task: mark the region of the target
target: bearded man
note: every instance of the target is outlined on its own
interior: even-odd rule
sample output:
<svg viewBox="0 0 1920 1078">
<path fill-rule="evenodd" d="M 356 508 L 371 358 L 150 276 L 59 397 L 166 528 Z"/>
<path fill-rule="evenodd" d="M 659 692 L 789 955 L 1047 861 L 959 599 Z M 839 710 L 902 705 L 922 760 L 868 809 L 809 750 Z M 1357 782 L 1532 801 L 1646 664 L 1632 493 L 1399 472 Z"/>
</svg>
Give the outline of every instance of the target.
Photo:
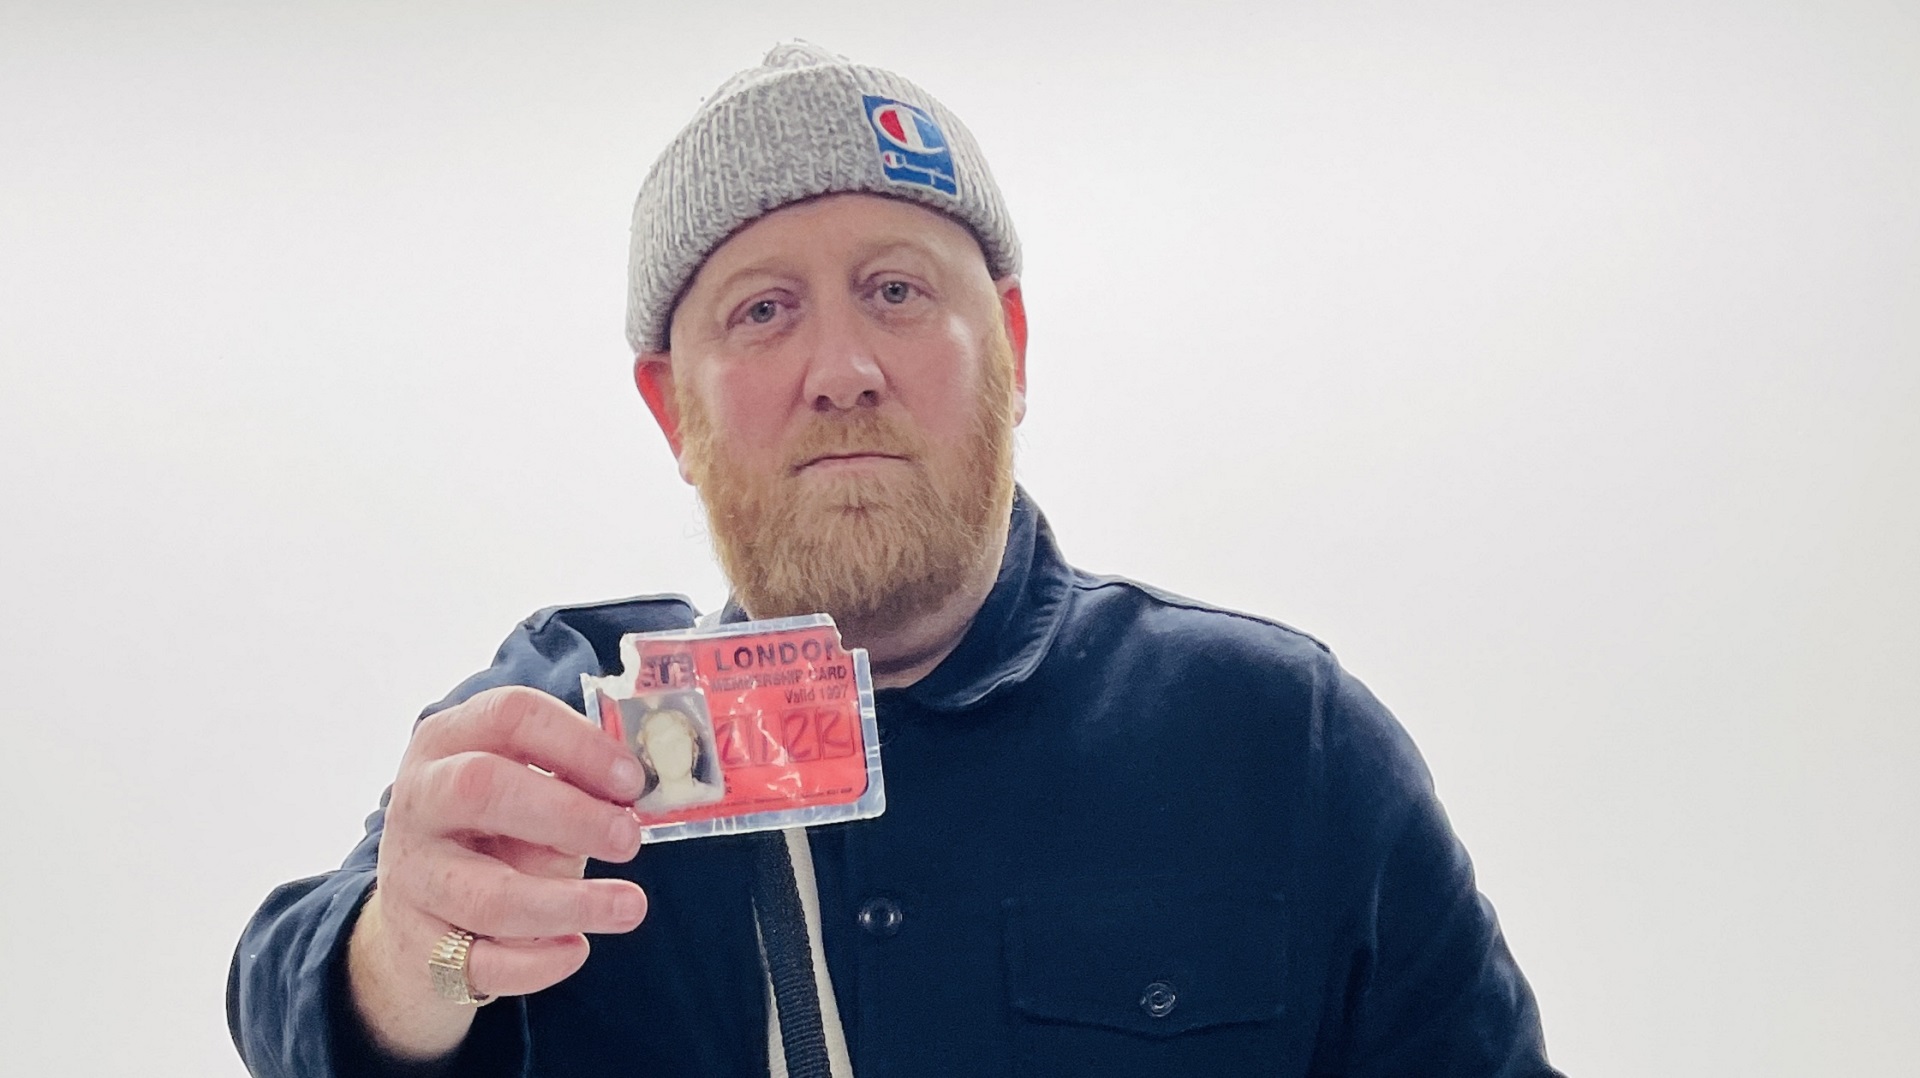
<svg viewBox="0 0 1920 1078">
<path fill-rule="evenodd" d="M 719 621 L 825 612 L 870 656 L 889 792 L 885 815 L 832 826 L 679 841 L 644 850 L 630 807 L 644 782 L 633 758 L 579 717 L 581 676 L 615 668 L 622 634 L 692 624 L 685 600 L 660 598 L 545 610 L 518 627 L 493 662 L 423 717 L 367 836 L 338 871 L 279 888 L 245 931 L 231 973 L 228 1016 L 254 1074 L 779 1075 L 1548 1075 L 1534 1003 L 1404 731 L 1316 640 L 1274 623 L 1071 569 L 1012 473 L 1012 429 L 1024 416 L 1026 330 L 1017 239 L 977 145 L 950 112 L 908 80 L 796 43 L 724 84 L 655 163 L 636 204 L 629 327 L 637 387 L 702 501 L 733 596 Z"/>
</svg>

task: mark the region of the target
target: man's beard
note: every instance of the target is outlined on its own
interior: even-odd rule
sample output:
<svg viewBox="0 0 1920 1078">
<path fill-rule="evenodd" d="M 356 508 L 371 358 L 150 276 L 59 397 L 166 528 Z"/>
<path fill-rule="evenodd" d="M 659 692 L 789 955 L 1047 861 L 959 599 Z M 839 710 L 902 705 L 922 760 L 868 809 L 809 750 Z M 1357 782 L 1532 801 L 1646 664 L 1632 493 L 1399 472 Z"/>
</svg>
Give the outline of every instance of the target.
<svg viewBox="0 0 1920 1078">
<path fill-rule="evenodd" d="M 918 431 L 870 407 L 818 414 L 789 449 L 776 475 L 755 474 L 727 453 L 697 392 L 681 389 L 678 395 L 687 467 L 706 508 L 714 549 L 742 607 L 756 619 L 825 612 L 854 640 L 868 639 L 936 609 L 1002 554 L 999 543 L 1012 506 L 1013 354 L 1003 334 L 997 334 L 986 355 L 978 405 L 968 440 L 957 448 L 930 446 Z M 801 477 L 800 466 L 823 455 L 873 453 L 905 457 L 905 464 Z"/>
</svg>

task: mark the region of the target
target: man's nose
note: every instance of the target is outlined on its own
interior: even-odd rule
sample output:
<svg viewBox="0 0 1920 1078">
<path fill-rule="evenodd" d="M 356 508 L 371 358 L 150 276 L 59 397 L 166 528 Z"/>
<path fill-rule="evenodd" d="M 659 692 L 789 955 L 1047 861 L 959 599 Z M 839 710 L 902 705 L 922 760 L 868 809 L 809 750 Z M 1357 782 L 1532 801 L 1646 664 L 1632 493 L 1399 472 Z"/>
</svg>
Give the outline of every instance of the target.
<svg viewBox="0 0 1920 1078">
<path fill-rule="evenodd" d="M 850 300 L 816 307 L 809 365 L 802 391 L 818 413 L 877 407 L 887 393 L 886 377 L 868 323 L 855 303 Z"/>
</svg>

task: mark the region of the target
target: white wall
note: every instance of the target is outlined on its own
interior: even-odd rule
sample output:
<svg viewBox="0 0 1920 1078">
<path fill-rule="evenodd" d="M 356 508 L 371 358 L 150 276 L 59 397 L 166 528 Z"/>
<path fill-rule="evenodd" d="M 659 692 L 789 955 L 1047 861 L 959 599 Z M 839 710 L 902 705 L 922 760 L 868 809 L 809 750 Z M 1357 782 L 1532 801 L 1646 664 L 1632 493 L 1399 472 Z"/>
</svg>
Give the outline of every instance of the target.
<svg viewBox="0 0 1920 1078">
<path fill-rule="evenodd" d="M 221 1000 L 231 943 L 270 886 L 336 864 L 393 771 L 413 713 L 486 659 L 515 620 L 539 605 L 661 589 L 720 599 L 695 509 L 629 385 L 621 335 L 627 211 L 650 158 L 720 79 L 795 34 L 909 73 L 964 115 L 989 153 L 1027 243 L 1033 392 L 1020 469 L 1077 561 L 1295 623 L 1325 638 L 1414 730 L 1542 1002 L 1555 1061 L 1582 1076 L 1891 1074 L 1920 1053 L 1915 851 L 1920 571 L 1920 17 L 1909 3 L 1078 4 L 1029 2 L 914 6 L 616 3 L 5 4 L 0 11 L 0 547 L 6 614 L 0 633 L 9 781 L 0 791 L 1 1073 L 237 1075 Z"/>
</svg>

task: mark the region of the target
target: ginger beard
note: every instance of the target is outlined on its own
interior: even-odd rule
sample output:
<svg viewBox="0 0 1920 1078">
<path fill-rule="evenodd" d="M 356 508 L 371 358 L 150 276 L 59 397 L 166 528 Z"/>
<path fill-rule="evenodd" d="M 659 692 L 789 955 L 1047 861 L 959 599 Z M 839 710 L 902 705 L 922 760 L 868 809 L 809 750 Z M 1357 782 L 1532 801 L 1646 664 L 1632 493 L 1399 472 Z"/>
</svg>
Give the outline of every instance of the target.
<svg viewBox="0 0 1920 1078">
<path fill-rule="evenodd" d="M 998 538 L 1011 510 L 1014 412 L 1013 353 L 1003 330 L 996 332 L 986 348 L 977 409 L 970 437 L 959 446 L 935 446 L 893 414 L 869 407 L 816 415 L 787 451 L 776 474 L 757 474 L 728 453 L 698 392 L 676 385 L 686 465 L 706 510 L 715 552 L 741 606 L 757 619 L 825 612 L 853 639 L 868 639 L 938 607 L 991 559 L 998 563 Z M 824 455 L 859 452 L 898 455 L 907 463 L 871 472 L 800 474 L 801 466 Z"/>
</svg>

